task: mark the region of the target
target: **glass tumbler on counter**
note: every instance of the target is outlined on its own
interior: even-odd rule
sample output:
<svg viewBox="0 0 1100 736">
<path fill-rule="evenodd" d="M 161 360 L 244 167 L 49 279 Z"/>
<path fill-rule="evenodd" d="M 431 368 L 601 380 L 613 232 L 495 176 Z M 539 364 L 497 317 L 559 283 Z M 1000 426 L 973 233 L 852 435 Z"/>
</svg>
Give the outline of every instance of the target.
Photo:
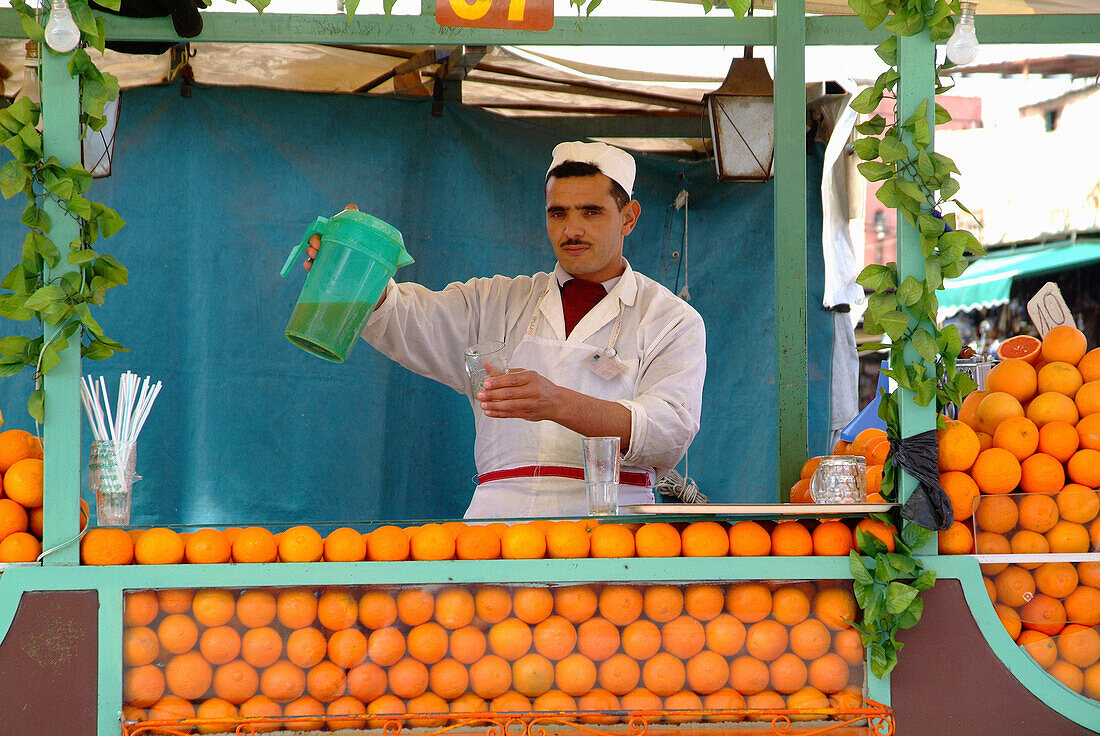
<svg viewBox="0 0 1100 736">
<path fill-rule="evenodd" d="M 136 441 L 97 440 L 92 442 L 89 466 L 88 481 L 90 489 L 95 492 L 97 505 L 97 525 L 102 527 L 113 526 L 124 526 L 130 523 L 133 481 L 141 479 L 135 474 L 136 458 Z"/>
<path fill-rule="evenodd" d="M 866 499 L 866 463 L 863 456 L 831 455 L 823 457 L 811 480 L 810 495 L 815 503 L 824 504 L 863 503 Z"/>
</svg>

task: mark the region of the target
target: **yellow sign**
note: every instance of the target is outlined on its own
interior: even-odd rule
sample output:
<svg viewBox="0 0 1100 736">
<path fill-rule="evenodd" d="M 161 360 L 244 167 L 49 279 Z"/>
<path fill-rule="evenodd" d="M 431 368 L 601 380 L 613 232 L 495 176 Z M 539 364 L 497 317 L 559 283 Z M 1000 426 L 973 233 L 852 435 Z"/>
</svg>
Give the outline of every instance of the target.
<svg viewBox="0 0 1100 736">
<path fill-rule="evenodd" d="M 500 29 L 546 31 L 554 26 L 553 0 L 437 0 L 436 9 L 436 20 L 439 25 L 451 27 L 496 28 Z"/>
</svg>

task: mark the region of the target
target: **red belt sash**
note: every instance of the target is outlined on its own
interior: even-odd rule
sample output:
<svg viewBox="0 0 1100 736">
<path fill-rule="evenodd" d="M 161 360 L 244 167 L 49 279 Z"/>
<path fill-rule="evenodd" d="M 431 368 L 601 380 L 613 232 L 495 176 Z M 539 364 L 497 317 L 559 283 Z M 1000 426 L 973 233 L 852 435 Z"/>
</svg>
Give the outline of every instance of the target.
<svg viewBox="0 0 1100 736">
<path fill-rule="evenodd" d="M 479 475 L 477 479 L 478 484 L 499 480 L 526 477 L 559 477 L 584 480 L 584 468 L 565 466 L 537 465 L 539 466 L 525 466 L 493 471 Z M 643 472 L 621 471 L 619 484 L 648 488 L 652 486 L 648 473 Z"/>
</svg>

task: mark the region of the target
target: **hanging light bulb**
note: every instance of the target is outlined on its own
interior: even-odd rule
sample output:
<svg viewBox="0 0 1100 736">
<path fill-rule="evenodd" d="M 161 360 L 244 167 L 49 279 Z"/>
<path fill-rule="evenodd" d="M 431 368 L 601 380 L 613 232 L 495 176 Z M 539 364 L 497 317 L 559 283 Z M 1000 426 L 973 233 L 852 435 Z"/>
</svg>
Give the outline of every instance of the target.
<svg viewBox="0 0 1100 736">
<path fill-rule="evenodd" d="M 946 44 L 946 51 L 948 59 L 955 65 L 965 65 L 971 63 L 977 56 L 979 44 L 975 26 L 975 13 L 977 2 L 968 2 L 964 0 L 961 4 L 961 14 L 957 22 L 953 33 Z"/>
<path fill-rule="evenodd" d="M 45 30 L 45 39 L 47 46 L 58 53 L 67 53 L 75 49 L 80 40 L 80 32 L 69 8 L 67 0 L 52 0 L 50 14 Z"/>
</svg>

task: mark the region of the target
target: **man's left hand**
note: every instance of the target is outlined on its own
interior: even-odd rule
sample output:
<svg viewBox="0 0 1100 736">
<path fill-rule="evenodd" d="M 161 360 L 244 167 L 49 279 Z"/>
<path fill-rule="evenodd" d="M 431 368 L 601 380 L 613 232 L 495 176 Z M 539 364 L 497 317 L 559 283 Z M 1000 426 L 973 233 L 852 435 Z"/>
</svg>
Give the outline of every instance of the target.
<svg viewBox="0 0 1100 736">
<path fill-rule="evenodd" d="M 555 411 L 561 407 L 560 396 L 561 388 L 536 372 L 528 370 L 513 370 L 506 374 L 489 377 L 477 395 L 482 410 L 486 416 L 496 418 L 520 418 L 530 421 L 555 420 Z"/>
</svg>

